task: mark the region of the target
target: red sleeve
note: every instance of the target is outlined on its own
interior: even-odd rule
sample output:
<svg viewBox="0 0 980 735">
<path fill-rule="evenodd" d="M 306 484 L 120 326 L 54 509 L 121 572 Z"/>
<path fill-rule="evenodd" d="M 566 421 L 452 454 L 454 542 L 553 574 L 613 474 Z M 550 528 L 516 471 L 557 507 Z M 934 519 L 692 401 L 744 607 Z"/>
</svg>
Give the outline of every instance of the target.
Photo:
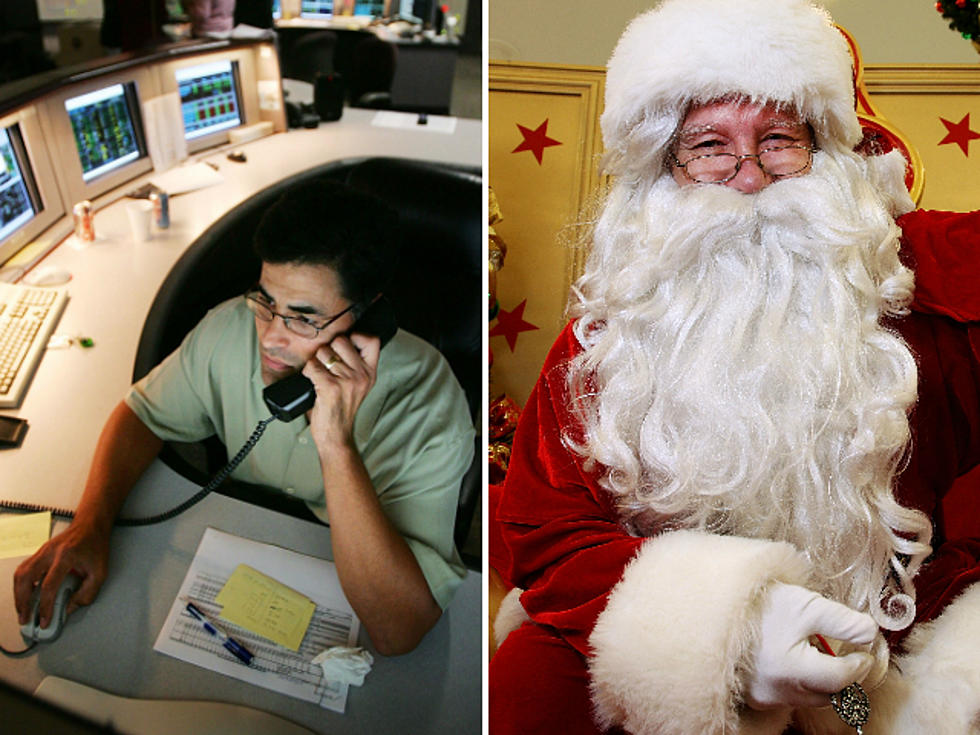
<svg viewBox="0 0 980 735">
<path fill-rule="evenodd" d="M 917 591 L 917 622 L 935 619 L 966 587 L 980 580 L 980 491 L 975 483 L 960 487 L 961 479 L 980 463 L 980 324 L 960 322 L 948 317 L 914 313 L 899 322 L 900 331 L 915 355 L 919 373 L 918 400 L 911 415 L 912 451 L 905 469 L 898 479 L 897 494 L 901 504 L 921 510 L 934 520 L 933 555 L 921 569 L 914 581 Z M 967 537 L 951 539 L 947 537 L 944 520 L 952 511 L 973 520 Z M 906 630 L 891 638 L 897 640 L 908 634 Z"/>
<path fill-rule="evenodd" d="M 581 458 L 567 448 L 562 438 L 575 432 L 575 420 L 569 415 L 565 400 L 565 365 L 581 349 L 569 325 L 560 335 L 547 358 L 538 381 L 521 415 L 505 482 L 495 500 L 497 526 L 491 535 L 501 547 L 491 551 L 505 580 L 526 590 L 520 600 L 529 616 L 540 624 L 551 626 L 584 655 L 588 654 L 587 639 L 600 612 L 604 609 L 609 591 L 620 580 L 624 567 L 632 559 L 643 539 L 629 536 L 619 524 L 609 495 L 597 483 L 595 474 L 584 471 Z"/>
<path fill-rule="evenodd" d="M 975 474 L 961 479 L 980 459 L 980 324 L 980 212 L 963 213 L 918 209 L 901 217 L 903 261 L 915 271 L 916 284 L 912 316 L 904 320 L 902 331 L 916 355 L 919 368 L 919 400 L 912 416 L 913 446 L 911 461 L 898 482 L 902 501 L 926 511 L 935 521 L 934 555 L 916 577 L 918 621 L 935 619 L 968 585 L 980 581 L 980 521 L 980 488 Z M 960 518 L 969 536 L 947 540 L 943 520 L 953 514 Z"/>
<path fill-rule="evenodd" d="M 913 309 L 921 312 L 948 316 L 960 322 L 980 320 L 980 289 L 977 284 L 980 271 L 980 211 L 964 213 L 929 210 L 916 210 L 897 219 L 902 231 L 902 259 L 915 271 L 916 283 Z"/>
</svg>

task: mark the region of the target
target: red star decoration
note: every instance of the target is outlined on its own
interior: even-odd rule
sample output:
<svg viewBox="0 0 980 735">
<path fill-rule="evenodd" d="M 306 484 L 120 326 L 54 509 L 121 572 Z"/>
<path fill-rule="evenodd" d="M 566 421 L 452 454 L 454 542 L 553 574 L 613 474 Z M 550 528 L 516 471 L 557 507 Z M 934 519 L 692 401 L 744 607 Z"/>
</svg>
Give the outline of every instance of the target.
<svg viewBox="0 0 980 735">
<path fill-rule="evenodd" d="M 942 139 L 938 145 L 956 143 L 961 149 L 965 156 L 969 156 L 969 141 L 980 138 L 980 133 L 971 130 L 969 121 L 970 115 L 968 112 L 958 123 L 954 123 L 945 119 L 940 117 L 941 121 L 947 129 L 947 135 Z"/>
<path fill-rule="evenodd" d="M 539 165 L 542 165 L 544 148 L 554 146 L 561 145 L 561 142 L 547 136 L 547 128 L 549 120 L 545 119 L 536 129 L 532 130 L 519 124 L 517 126 L 524 140 L 511 152 L 515 153 L 527 150 L 531 151 L 534 155 Z"/>
<path fill-rule="evenodd" d="M 489 333 L 489 337 L 504 336 L 512 353 L 515 349 L 517 339 L 519 332 L 536 330 L 540 328 L 524 320 L 523 315 L 526 304 L 526 299 L 511 311 L 507 311 L 501 308 L 497 316 L 497 324 Z"/>
</svg>

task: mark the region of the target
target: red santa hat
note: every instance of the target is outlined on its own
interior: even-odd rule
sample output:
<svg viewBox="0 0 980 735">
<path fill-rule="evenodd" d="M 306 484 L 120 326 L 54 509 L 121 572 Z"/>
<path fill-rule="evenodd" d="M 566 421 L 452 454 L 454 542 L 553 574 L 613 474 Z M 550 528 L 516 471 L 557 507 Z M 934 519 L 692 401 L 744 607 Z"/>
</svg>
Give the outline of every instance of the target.
<svg viewBox="0 0 980 735">
<path fill-rule="evenodd" d="M 629 160 L 636 144 L 660 157 L 690 105 L 738 95 L 755 102 L 773 102 L 793 106 L 814 129 L 819 147 L 839 145 L 852 149 L 863 137 L 855 112 L 852 64 L 846 41 L 826 12 L 805 0 L 665 0 L 658 7 L 635 18 L 623 34 L 608 63 L 605 104 L 601 125 L 607 151 Z"/>
</svg>

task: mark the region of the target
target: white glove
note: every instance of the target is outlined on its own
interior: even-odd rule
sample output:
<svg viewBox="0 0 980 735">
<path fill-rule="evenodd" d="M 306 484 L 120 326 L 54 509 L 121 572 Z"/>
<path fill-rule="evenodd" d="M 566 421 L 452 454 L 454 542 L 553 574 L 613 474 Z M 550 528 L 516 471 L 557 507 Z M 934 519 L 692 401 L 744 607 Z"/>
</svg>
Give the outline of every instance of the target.
<svg viewBox="0 0 980 735">
<path fill-rule="evenodd" d="M 807 642 L 811 636 L 818 634 L 859 645 L 871 644 L 879 627 L 869 615 L 860 613 L 800 586 L 777 583 L 770 587 L 763 603 L 759 640 L 752 654 L 752 665 L 745 688 L 745 699 L 750 708 L 762 710 L 786 706 L 795 707 L 820 707 L 829 705 L 828 696 L 865 677 L 873 664 L 874 658 L 868 653 L 853 652 L 839 658 L 824 653 Z"/>
</svg>

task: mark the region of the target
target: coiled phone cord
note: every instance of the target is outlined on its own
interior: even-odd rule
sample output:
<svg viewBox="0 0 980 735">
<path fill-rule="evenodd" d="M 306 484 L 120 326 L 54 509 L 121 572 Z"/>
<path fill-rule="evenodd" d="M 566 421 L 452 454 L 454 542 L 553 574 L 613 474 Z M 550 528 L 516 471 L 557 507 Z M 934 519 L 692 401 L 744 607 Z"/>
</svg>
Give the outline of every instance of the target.
<svg viewBox="0 0 980 735">
<path fill-rule="evenodd" d="M 268 425 L 275 420 L 274 415 L 260 421 L 249 438 L 234 457 L 196 494 L 176 507 L 157 515 L 133 518 L 118 518 L 115 522 L 116 526 L 133 527 L 145 526 L 163 522 L 177 516 L 198 503 L 223 483 L 234 469 L 240 464 L 257 443 Z M 74 511 L 64 509 L 13 501 L 0 500 L 0 509 L 28 512 L 42 512 L 49 511 L 53 516 L 70 520 L 74 518 Z"/>
</svg>

